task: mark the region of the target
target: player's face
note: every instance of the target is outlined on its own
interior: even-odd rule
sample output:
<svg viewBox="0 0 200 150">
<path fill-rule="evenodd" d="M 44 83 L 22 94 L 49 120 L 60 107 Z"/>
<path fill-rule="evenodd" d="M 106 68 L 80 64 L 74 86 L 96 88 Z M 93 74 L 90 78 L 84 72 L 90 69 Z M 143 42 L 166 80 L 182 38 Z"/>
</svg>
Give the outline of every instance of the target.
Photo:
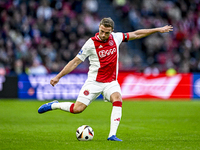
<svg viewBox="0 0 200 150">
<path fill-rule="evenodd" d="M 107 40 L 108 39 L 110 35 L 113 30 L 111 27 L 105 27 L 102 25 L 100 25 L 99 28 L 99 38 L 103 41 Z"/>
</svg>

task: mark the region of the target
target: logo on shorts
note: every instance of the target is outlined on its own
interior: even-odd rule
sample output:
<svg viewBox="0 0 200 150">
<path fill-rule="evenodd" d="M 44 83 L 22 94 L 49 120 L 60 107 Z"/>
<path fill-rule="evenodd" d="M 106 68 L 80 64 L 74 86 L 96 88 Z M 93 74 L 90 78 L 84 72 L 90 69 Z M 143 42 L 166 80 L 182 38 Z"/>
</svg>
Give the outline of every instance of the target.
<svg viewBox="0 0 200 150">
<path fill-rule="evenodd" d="M 89 95 L 89 91 L 87 90 L 86 90 L 82 93 L 84 93 L 84 95 L 88 96 Z"/>
</svg>

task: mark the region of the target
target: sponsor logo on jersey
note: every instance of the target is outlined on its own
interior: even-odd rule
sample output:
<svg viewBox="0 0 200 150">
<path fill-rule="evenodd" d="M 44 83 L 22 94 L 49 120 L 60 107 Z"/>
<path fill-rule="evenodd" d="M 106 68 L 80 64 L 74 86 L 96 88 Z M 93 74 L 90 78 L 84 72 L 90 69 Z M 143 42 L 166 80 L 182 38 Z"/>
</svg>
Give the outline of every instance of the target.
<svg viewBox="0 0 200 150">
<path fill-rule="evenodd" d="M 99 55 L 101 58 L 114 54 L 116 52 L 116 48 L 114 48 L 107 50 L 103 50 L 99 51 Z"/>
</svg>

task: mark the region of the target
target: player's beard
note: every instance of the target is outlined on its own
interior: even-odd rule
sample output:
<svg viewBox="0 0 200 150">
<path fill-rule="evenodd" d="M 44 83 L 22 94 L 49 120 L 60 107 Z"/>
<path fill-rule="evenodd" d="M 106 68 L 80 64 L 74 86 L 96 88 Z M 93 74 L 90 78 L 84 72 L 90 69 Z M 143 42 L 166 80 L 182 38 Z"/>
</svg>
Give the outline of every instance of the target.
<svg viewBox="0 0 200 150">
<path fill-rule="evenodd" d="M 100 36 L 99 37 L 102 41 L 106 41 L 108 38 L 107 39 L 104 35 L 104 37 Z"/>
</svg>

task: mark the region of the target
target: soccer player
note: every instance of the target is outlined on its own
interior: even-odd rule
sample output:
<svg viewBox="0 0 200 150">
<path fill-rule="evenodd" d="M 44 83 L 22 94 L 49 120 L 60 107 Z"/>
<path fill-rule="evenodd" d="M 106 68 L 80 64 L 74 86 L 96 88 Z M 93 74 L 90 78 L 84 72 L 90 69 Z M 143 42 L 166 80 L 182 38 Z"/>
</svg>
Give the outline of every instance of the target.
<svg viewBox="0 0 200 150">
<path fill-rule="evenodd" d="M 75 103 L 69 102 L 61 102 L 55 101 L 48 103 L 44 104 L 38 109 L 38 113 L 43 113 L 52 110 L 60 109 L 75 114 L 80 113 L 85 110 L 87 106 L 101 94 L 103 95 L 104 99 L 112 103 L 112 108 L 110 124 L 110 132 L 107 140 L 114 141 L 123 141 L 115 136 L 121 119 L 122 113 L 122 99 L 120 86 L 117 80 L 118 72 L 119 45 L 123 42 L 142 38 L 157 32 L 163 33 L 173 31 L 173 27 L 169 25 L 164 26 L 164 27 L 148 29 L 142 29 L 131 32 L 125 33 L 120 32 L 114 33 L 114 21 L 110 18 L 103 18 L 100 23 L 99 28 L 99 32 L 95 36 L 88 39 L 74 59 L 71 60 L 55 77 L 51 79 L 50 83 L 53 87 L 59 82 L 60 78 L 68 74 L 72 71 L 82 62 L 88 57 L 90 64 L 87 80 L 80 91 L 79 95 Z"/>
</svg>

